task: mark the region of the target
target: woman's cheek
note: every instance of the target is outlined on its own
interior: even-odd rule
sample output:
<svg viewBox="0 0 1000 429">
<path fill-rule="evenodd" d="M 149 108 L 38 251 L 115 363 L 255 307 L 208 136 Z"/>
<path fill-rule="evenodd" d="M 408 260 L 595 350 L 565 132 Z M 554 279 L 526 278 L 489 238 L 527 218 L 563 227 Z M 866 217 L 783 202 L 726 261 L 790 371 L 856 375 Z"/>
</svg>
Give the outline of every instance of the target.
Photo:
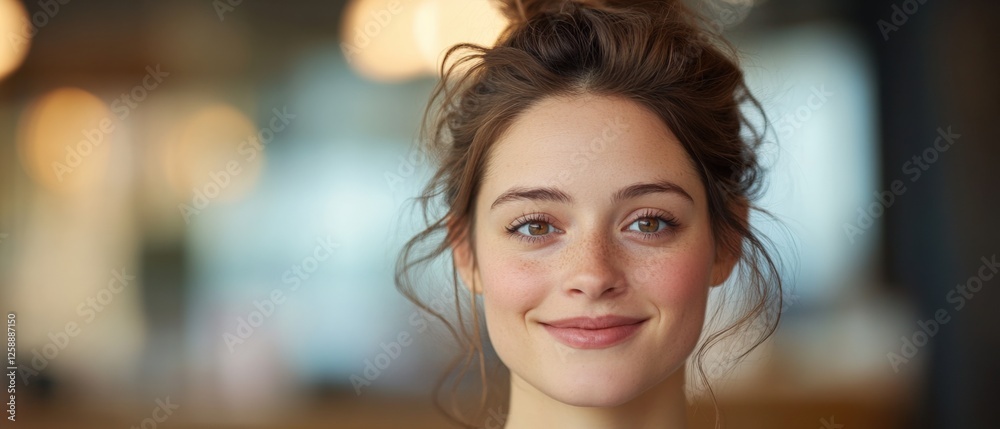
<svg viewBox="0 0 1000 429">
<path fill-rule="evenodd" d="M 644 295 L 654 302 L 670 307 L 680 305 L 689 306 L 704 300 L 709 286 L 711 274 L 711 255 L 701 249 L 689 249 L 647 258 L 641 258 L 640 267 L 635 267 L 633 273 L 637 273 L 633 286 L 643 291 Z"/>
<path fill-rule="evenodd" d="M 525 312 L 542 301 L 546 292 L 543 282 L 549 273 L 543 272 L 541 265 L 535 261 L 524 260 L 516 257 L 498 255 L 492 258 L 483 258 L 481 271 L 484 284 L 484 298 L 489 300 L 493 306 L 517 312 Z"/>
<path fill-rule="evenodd" d="M 506 256 L 495 256 L 490 259 L 484 259 L 481 271 L 483 278 L 483 299 L 487 326 L 492 344 L 502 361 L 510 367 L 522 368 L 531 348 L 531 338 L 526 319 L 527 313 L 541 304 L 546 294 L 544 283 L 545 273 L 541 272 L 540 264 L 529 262 L 525 263 Z"/>
</svg>

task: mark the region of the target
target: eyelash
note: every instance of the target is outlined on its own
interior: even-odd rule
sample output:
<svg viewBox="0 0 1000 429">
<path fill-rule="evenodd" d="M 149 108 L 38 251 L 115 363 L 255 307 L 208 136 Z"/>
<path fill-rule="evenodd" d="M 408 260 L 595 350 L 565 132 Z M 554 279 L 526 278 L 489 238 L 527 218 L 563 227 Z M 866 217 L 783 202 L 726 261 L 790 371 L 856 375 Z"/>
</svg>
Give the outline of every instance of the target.
<svg viewBox="0 0 1000 429">
<path fill-rule="evenodd" d="M 651 233 L 645 232 L 639 232 L 644 239 L 651 239 L 659 237 L 674 231 L 678 227 L 680 226 L 678 219 L 669 213 L 661 210 L 646 209 L 634 217 L 629 221 L 628 226 L 638 220 L 646 218 L 656 219 L 666 224 L 666 227 L 661 231 Z"/>
<path fill-rule="evenodd" d="M 550 219 L 545 215 L 537 213 L 531 213 L 529 214 L 523 214 L 510 225 L 505 228 L 508 234 L 515 239 L 531 243 L 537 242 L 545 239 L 549 234 L 542 236 L 532 236 L 522 234 L 516 231 L 525 225 L 534 222 L 543 222 L 551 225 Z"/>
<path fill-rule="evenodd" d="M 638 232 L 643 239 L 652 239 L 657 238 L 671 232 L 675 229 L 680 226 L 679 222 L 676 217 L 664 211 L 651 209 L 646 209 L 632 218 L 627 225 L 630 225 L 638 220 L 647 218 L 656 219 L 667 224 L 663 230 L 651 233 L 647 232 Z M 504 228 L 512 238 L 530 243 L 534 243 L 545 239 L 552 233 L 541 236 L 536 236 L 526 235 L 516 232 L 522 227 L 533 222 L 541 222 L 549 224 L 552 228 L 550 219 L 546 215 L 537 213 L 532 213 L 528 214 L 524 214 L 512 223 Z"/>
</svg>

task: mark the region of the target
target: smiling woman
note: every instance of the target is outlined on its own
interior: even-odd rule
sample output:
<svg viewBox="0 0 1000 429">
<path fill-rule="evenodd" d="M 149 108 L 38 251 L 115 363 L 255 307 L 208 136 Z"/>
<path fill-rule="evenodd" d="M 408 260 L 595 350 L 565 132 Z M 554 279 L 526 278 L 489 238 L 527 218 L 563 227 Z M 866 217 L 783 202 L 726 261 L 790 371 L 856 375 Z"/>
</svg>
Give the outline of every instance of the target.
<svg viewBox="0 0 1000 429">
<path fill-rule="evenodd" d="M 731 50 L 702 27 L 697 16 L 676 1 L 522 1 L 505 2 L 511 25 L 493 48 L 459 44 L 447 53 L 441 81 L 427 115 L 426 142 L 440 164 L 419 200 L 431 224 L 407 243 L 397 267 L 397 285 L 407 297 L 443 321 L 466 351 L 441 381 L 458 390 L 472 364 L 479 365 L 481 400 L 471 411 L 453 398 L 444 398 L 448 415 L 467 427 L 480 427 L 488 416 L 489 392 L 482 325 L 504 368 L 510 370 L 507 429 L 600 427 L 605 428 L 686 427 L 685 377 L 689 359 L 703 382 L 707 382 L 703 361 L 707 350 L 729 336 L 737 340 L 731 363 L 746 355 L 774 331 L 782 301 L 777 266 L 748 219 L 761 182 L 755 151 L 763 135 L 745 120 L 741 107 L 761 108 L 748 91 Z M 456 314 L 442 314 L 425 305 L 410 273 L 415 267 L 450 252 Z M 729 313 L 738 315 L 710 331 L 703 330 L 711 287 L 736 288 Z M 445 236 L 423 254 L 420 246 L 440 234 Z M 439 216 L 431 213 L 438 203 L 447 211 Z"/>
</svg>

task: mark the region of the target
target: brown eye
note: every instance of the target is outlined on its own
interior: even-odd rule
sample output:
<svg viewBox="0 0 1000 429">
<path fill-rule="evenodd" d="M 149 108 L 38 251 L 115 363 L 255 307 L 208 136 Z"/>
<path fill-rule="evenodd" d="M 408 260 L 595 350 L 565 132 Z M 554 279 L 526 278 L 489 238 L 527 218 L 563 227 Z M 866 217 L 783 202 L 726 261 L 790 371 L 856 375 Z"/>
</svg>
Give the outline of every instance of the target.
<svg viewBox="0 0 1000 429">
<path fill-rule="evenodd" d="M 521 240 L 526 240 L 530 242 L 535 242 L 548 239 L 555 234 L 563 232 L 557 228 L 544 217 L 540 215 L 533 215 L 524 219 L 515 225 L 506 228 L 507 232 L 515 238 Z"/>
<path fill-rule="evenodd" d="M 669 228 L 677 226 L 676 222 L 671 219 L 673 218 L 665 218 L 660 215 L 646 215 L 636 219 L 629 225 L 628 230 L 645 234 L 657 234 Z"/>
<path fill-rule="evenodd" d="M 655 218 L 644 218 L 637 221 L 639 231 L 644 232 L 650 232 L 648 233 L 657 232 L 659 229 L 660 221 Z"/>
<path fill-rule="evenodd" d="M 532 222 L 527 224 L 528 235 L 544 235 L 548 233 L 550 229 L 549 223 L 537 222 Z"/>
</svg>

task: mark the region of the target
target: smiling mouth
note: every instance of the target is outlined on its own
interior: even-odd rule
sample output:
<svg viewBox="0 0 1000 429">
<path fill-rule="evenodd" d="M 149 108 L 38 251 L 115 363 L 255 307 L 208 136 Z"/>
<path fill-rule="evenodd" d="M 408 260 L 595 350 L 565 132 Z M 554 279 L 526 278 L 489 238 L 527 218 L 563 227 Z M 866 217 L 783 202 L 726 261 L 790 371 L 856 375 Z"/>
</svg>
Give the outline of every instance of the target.
<svg viewBox="0 0 1000 429">
<path fill-rule="evenodd" d="M 618 316 L 603 316 L 596 318 L 581 317 L 540 323 L 556 340 L 570 347 L 580 349 L 599 349 L 611 347 L 620 344 L 633 337 L 641 328 L 647 319 Z"/>
</svg>

